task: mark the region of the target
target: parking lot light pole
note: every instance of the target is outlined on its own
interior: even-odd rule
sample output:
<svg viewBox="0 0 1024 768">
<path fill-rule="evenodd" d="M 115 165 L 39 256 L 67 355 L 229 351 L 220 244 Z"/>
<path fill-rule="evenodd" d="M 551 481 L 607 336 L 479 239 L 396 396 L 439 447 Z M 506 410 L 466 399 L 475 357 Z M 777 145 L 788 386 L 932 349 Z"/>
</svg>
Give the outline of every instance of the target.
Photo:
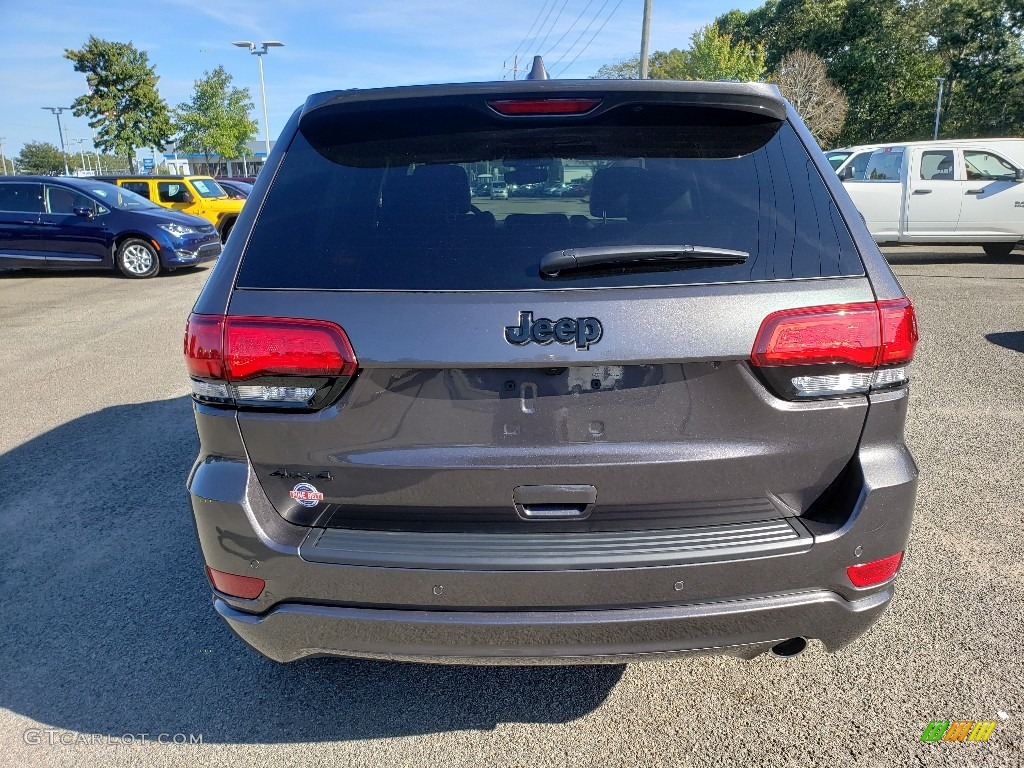
<svg viewBox="0 0 1024 768">
<path fill-rule="evenodd" d="M 56 116 L 58 124 L 58 130 L 60 138 L 62 154 L 64 162 L 65 176 L 71 176 L 67 162 L 67 155 L 65 145 L 62 124 L 61 126 L 60 114 L 66 109 L 70 110 L 72 108 L 46 107 L 42 107 L 42 109 L 51 111 Z"/>
<path fill-rule="evenodd" d="M 270 135 L 268 122 L 267 105 L 265 90 L 262 57 L 268 53 L 270 47 L 282 47 L 285 45 L 278 41 L 261 41 L 261 48 L 257 48 L 255 43 L 250 41 L 235 41 L 233 45 L 249 49 L 250 54 L 257 56 L 260 81 L 260 86 L 263 114 L 263 121 L 265 137 L 265 150 L 266 156 L 264 160 L 265 165 L 270 153 Z"/>
<path fill-rule="evenodd" d="M 945 78 L 941 77 L 932 78 L 939 83 L 934 129 L 933 139 L 938 140 L 940 117 L 944 82 Z"/>
<path fill-rule="evenodd" d="M 84 139 L 79 138 L 77 139 L 69 139 L 69 144 L 77 144 L 79 147 L 80 155 L 82 162 L 83 170 L 92 171 L 91 166 L 87 162 L 84 151 Z"/>
</svg>

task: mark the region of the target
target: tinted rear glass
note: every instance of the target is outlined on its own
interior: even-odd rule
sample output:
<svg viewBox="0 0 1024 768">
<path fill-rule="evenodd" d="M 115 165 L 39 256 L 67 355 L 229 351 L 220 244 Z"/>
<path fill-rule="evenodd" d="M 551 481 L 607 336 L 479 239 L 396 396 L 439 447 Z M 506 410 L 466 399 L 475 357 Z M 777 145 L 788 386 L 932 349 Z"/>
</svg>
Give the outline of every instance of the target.
<svg viewBox="0 0 1024 768">
<path fill-rule="evenodd" d="M 573 124 L 504 123 L 489 129 L 448 130 L 438 116 L 420 115 L 417 119 L 373 116 L 358 125 L 318 126 L 294 137 L 258 218 L 238 276 L 239 287 L 437 291 L 442 290 L 515 290 L 707 283 L 864 274 L 861 260 L 817 170 L 789 124 L 737 111 L 690 108 L 686 110 L 613 110 L 610 118 Z M 546 253 L 571 248 L 638 245 L 693 245 L 749 252 L 747 262 L 670 268 L 652 264 L 543 275 L 538 268 Z M 509 197 L 491 195 L 496 183 L 504 182 Z"/>
<path fill-rule="evenodd" d="M 0 183 L 0 211 L 7 212 L 16 212 L 35 213 L 42 212 L 42 185 L 37 183 L 5 183 Z"/>
</svg>

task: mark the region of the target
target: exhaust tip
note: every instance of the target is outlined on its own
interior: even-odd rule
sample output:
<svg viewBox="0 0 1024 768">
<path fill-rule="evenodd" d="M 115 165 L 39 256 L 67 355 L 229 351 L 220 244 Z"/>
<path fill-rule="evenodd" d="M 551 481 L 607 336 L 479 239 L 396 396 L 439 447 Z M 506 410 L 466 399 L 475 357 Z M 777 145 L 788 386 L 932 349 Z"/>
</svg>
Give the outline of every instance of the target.
<svg viewBox="0 0 1024 768">
<path fill-rule="evenodd" d="M 781 658 L 793 658 L 801 654 L 807 648 L 807 642 L 805 638 L 801 637 L 795 637 L 779 643 L 772 647 L 770 651 L 774 656 Z"/>
</svg>

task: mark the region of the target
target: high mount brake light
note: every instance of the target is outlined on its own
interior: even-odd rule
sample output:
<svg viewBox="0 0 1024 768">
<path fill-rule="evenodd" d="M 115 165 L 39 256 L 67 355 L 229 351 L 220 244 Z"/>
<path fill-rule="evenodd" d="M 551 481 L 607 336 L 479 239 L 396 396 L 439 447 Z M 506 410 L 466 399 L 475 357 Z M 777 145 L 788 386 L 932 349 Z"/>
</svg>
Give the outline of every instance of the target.
<svg viewBox="0 0 1024 768">
<path fill-rule="evenodd" d="M 357 370 L 357 358 L 343 329 L 328 321 L 285 318 L 201 315 L 192 314 L 187 323 L 184 347 L 187 368 L 192 381 L 194 397 L 199 401 L 258 406 L 276 405 L 317 407 L 326 404 L 328 395 L 338 395 Z"/>
<path fill-rule="evenodd" d="M 916 317 L 910 299 L 901 299 L 789 309 L 771 313 L 762 323 L 751 352 L 751 362 L 786 396 L 798 398 L 831 396 L 866 393 L 869 389 L 899 386 L 907 380 L 905 367 L 912 359 L 918 338 Z"/>
<path fill-rule="evenodd" d="M 489 107 L 500 114 L 508 116 L 533 115 L 578 115 L 585 114 L 593 110 L 601 103 L 602 99 L 594 98 L 549 98 L 545 99 L 524 99 L 492 100 L 487 102 Z"/>
</svg>

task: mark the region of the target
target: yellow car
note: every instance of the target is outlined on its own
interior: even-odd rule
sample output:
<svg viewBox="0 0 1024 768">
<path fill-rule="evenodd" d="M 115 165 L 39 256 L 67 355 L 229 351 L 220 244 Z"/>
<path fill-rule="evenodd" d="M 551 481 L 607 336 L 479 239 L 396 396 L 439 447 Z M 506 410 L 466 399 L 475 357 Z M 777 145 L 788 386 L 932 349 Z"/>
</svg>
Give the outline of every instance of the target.
<svg viewBox="0 0 1024 768">
<path fill-rule="evenodd" d="M 242 209 L 244 200 L 230 198 L 221 186 L 210 176 L 189 175 L 185 176 L 151 176 L 141 175 L 137 176 L 105 176 L 97 178 L 137 193 L 161 206 L 202 217 L 216 226 L 222 242 L 226 241 Z"/>
</svg>

